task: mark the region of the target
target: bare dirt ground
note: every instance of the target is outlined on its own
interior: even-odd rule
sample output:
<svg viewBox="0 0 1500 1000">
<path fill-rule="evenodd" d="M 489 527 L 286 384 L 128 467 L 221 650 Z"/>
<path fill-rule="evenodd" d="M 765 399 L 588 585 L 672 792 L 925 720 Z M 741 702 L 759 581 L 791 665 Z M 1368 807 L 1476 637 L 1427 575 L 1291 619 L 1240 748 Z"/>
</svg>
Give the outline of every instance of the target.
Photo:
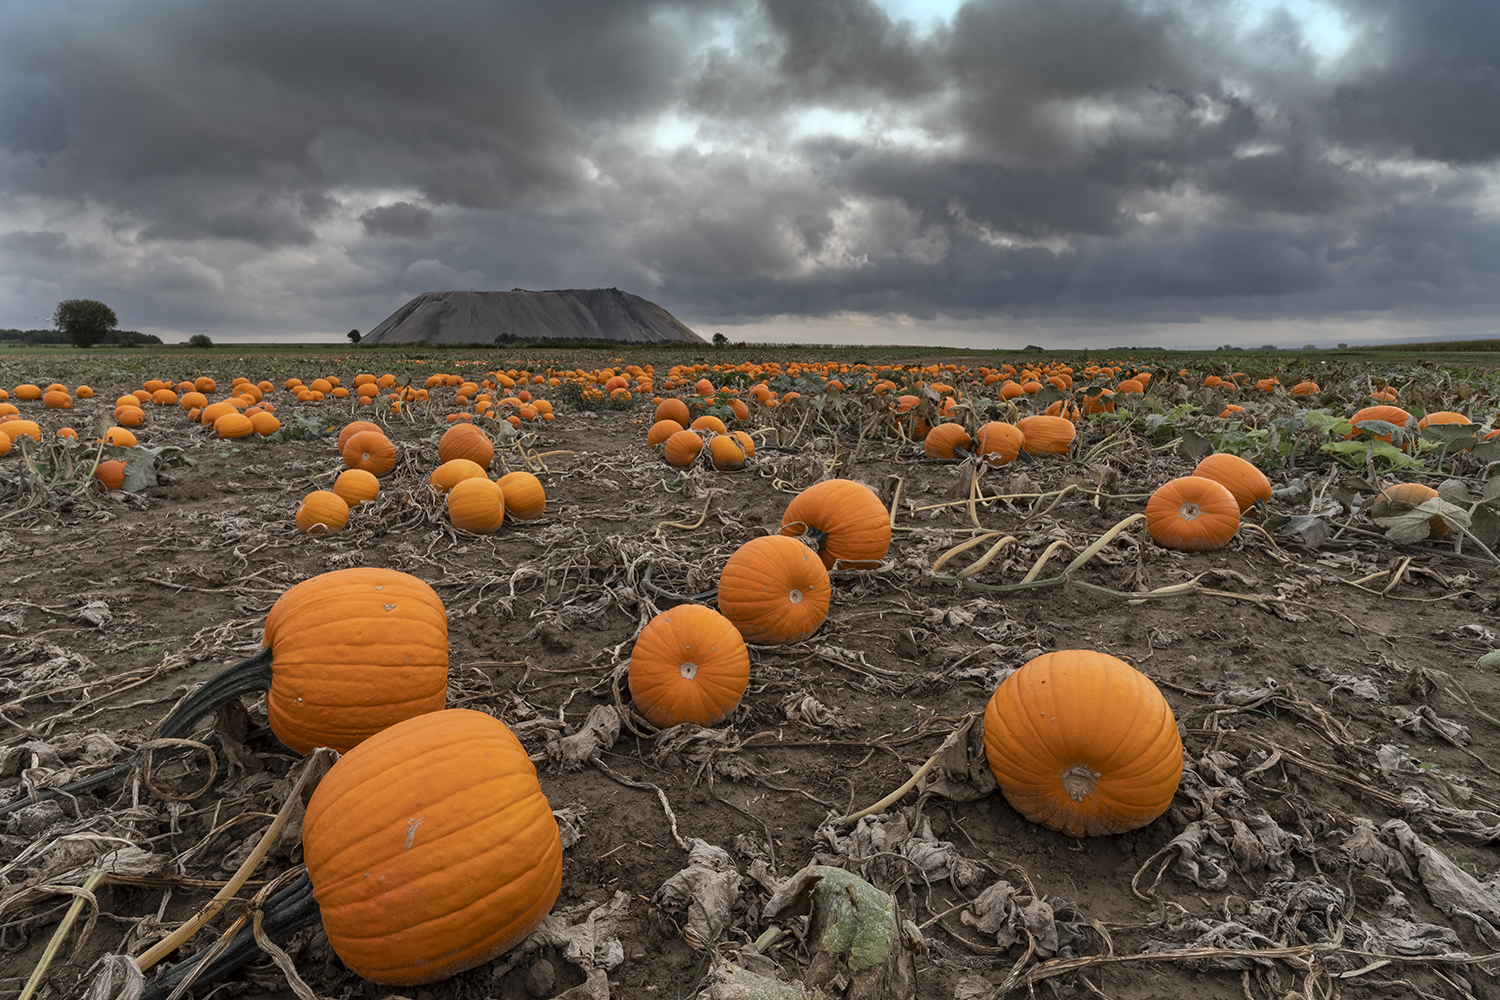
<svg viewBox="0 0 1500 1000">
<path fill-rule="evenodd" d="M 868 446 L 849 475 L 891 500 L 900 479 L 896 537 L 883 570 L 838 580 L 828 623 L 802 645 L 753 651 L 751 690 L 726 725 L 658 736 L 634 718 L 596 765 L 562 769 L 547 750 L 599 706 L 629 701 L 618 674 L 640 625 L 680 596 L 712 590 L 724 558 L 745 540 L 774 529 L 790 496 L 821 478 L 834 455 L 827 440 L 761 451 L 752 470 L 673 472 L 643 445 L 642 411 L 586 413 L 563 409 L 529 449 L 571 452 L 546 457 L 547 515 L 484 538 L 454 531 L 425 489 L 440 426 L 392 430 L 405 458 L 376 503 L 335 536 L 299 536 L 291 518 L 301 495 L 341 468 L 330 439 L 225 444 L 190 427 L 182 413 L 154 414 L 141 440 L 182 444 L 194 462 L 141 494 L 83 495 L 58 517 L 0 521 L 0 803 L 127 758 L 186 690 L 257 648 L 265 612 L 285 588 L 318 572 L 364 564 L 404 570 L 432 584 L 450 611 L 450 706 L 478 707 L 509 722 L 538 760 L 543 791 L 576 824 L 557 908 L 579 921 L 598 906 L 624 957 L 607 971 L 611 997 L 692 997 L 715 955 L 744 958 L 773 885 L 815 860 L 846 866 L 892 893 L 922 934 L 918 997 L 983 997 L 1004 989 L 1069 997 L 1499 997 L 1494 962 L 1455 962 L 1500 951 L 1495 842 L 1500 832 L 1496 675 L 1475 660 L 1500 643 L 1495 568 L 1430 547 L 1409 552 L 1375 541 L 1309 550 L 1244 527 L 1231 546 L 1208 554 L 1169 553 L 1131 529 L 1079 572 L 1080 579 L 1136 593 L 1201 575 L 1214 592 L 1135 603 L 1069 586 L 992 595 L 933 582 L 933 561 L 970 534 L 969 469 Z M 37 995 L 80 996 L 102 954 L 137 954 L 199 908 L 241 862 L 288 795 L 295 756 L 270 735 L 260 699 L 246 699 L 248 719 L 205 719 L 198 737 L 218 758 L 211 790 L 205 753 L 66 801 L 39 803 L 0 819 L 0 995 L 19 993 L 74 897 L 65 893 L 105 850 L 130 847 L 135 868 L 96 888 Z M 1187 771 L 1172 810 L 1137 832 L 1077 841 L 1024 821 L 987 782 L 976 726 L 924 788 L 855 827 L 832 822 L 887 795 L 983 707 L 1005 673 L 1045 650 L 1100 649 L 1133 663 L 1159 684 L 1183 729 Z M 1054 539 L 1082 547 L 1143 503 L 1074 494 L 1044 513 L 1029 499 L 1074 477 L 1092 489 L 1094 472 L 1059 458 L 984 472 L 983 492 L 1018 497 L 976 507 L 978 523 L 1021 540 L 974 579 L 994 584 L 1018 581 Z M 585 970 L 556 947 L 506 957 L 438 985 L 399 991 L 364 982 L 342 966 L 315 925 L 283 945 L 300 976 L 320 998 L 553 996 L 585 982 Z M 657 895 L 689 859 L 678 837 L 723 847 L 744 879 L 726 924 L 711 942 L 688 942 L 689 916 Z M 290 997 L 287 975 L 263 956 L 223 985 L 195 987 L 189 997 Z M 1190 465 L 1147 452 L 1115 469 L 1114 494 L 1143 494 Z M 244 894 L 301 862 L 294 822 Z M 766 948 L 785 975 L 801 976 L 807 951 L 794 933 Z M 1051 979 L 1048 959 L 1092 958 Z M 177 959 L 213 942 L 206 930 Z"/>
</svg>

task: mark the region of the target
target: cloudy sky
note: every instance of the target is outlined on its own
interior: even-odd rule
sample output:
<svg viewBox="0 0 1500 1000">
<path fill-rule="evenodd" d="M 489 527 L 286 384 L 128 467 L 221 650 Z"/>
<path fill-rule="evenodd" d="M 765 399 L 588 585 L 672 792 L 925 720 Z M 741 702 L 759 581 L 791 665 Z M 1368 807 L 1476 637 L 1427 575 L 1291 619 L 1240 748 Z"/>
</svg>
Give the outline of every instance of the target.
<svg viewBox="0 0 1500 1000">
<path fill-rule="evenodd" d="M 98 298 L 114 306 L 123 326 L 178 339 L 203 331 L 218 340 L 327 339 L 370 328 L 421 291 L 615 286 L 654 299 L 704 335 L 721 330 L 735 339 L 999 346 L 1294 344 L 1500 333 L 1500 1 L 1482 0 L 428 0 L 7 0 L 0 4 L 0 327 L 44 327 L 60 298 Z"/>
</svg>

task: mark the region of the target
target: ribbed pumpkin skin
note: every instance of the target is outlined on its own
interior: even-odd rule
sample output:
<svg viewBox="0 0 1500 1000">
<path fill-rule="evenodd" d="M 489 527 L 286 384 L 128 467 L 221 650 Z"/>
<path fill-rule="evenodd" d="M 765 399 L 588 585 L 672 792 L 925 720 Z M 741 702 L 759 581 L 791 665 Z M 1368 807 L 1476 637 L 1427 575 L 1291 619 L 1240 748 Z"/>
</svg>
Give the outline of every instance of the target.
<svg viewBox="0 0 1500 1000">
<path fill-rule="evenodd" d="M 796 536 L 812 531 L 824 533 L 818 551 L 825 568 L 862 569 L 874 569 L 885 556 L 891 540 L 890 515 L 874 491 L 863 483 L 842 479 L 831 479 L 812 485 L 792 499 L 782 519 L 780 534 Z"/>
<path fill-rule="evenodd" d="M 338 531 L 344 527 L 347 522 L 349 514 L 349 507 L 345 500 L 336 493 L 325 490 L 317 490 L 306 495 L 296 511 L 295 520 L 299 532 L 315 534 Z"/>
<path fill-rule="evenodd" d="M 1017 427 L 1006 422 L 992 421 L 981 426 L 975 437 L 975 444 L 978 451 L 983 456 L 985 461 L 991 464 L 1008 464 L 1014 461 L 1022 449 L 1024 442 L 1024 435 Z"/>
<path fill-rule="evenodd" d="M 466 458 L 453 458 L 444 461 L 429 477 L 429 484 L 439 494 L 446 494 L 458 483 L 467 479 L 488 478 L 484 466 Z"/>
<path fill-rule="evenodd" d="M 280 429 L 280 420 L 270 413 L 262 411 L 254 414 L 249 418 L 256 435 L 267 436 L 277 433 Z"/>
<path fill-rule="evenodd" d="M 494 447 L 487 435 L 480 429 L 469 423 L 457 423 L 440 438 L 438 454 L 440 463 L 446 463 L 455 459 L 465 459 L 475 463 L 483 470 L 488 469 L 494 457 Z"/>
<path fill-rule="evenodd" d="M 1233 538 L 1240 520 L 1239 504 L 1227 488 L 1213 480 L 1196 476 L 1186 476 L 1169 481 L 1154 492 L 1148 501 L 1145 512 L 1147 532 L 1159 543 L 1170 548 L 1188 551 L 1205 551 L 1219 548 Z"/>
<path fill-rule="evenodd" d="M 738 705 L 749 683 L 749 656 L 742 636 L 725 616 L 701 605 L 687 604 L 662 612 L 643 628 L 632 651 L 628 680 L 633 702 L 646 718 L 661 729 L 688 722 L 711 727 L 724 719 Z"/>
<path fill-rule="evenodd" d="M 383 430 L 379 425 L 369 421 L 352 421 L 341 429 L 337 442 L 337 448 L 341 454 L 349 438 L 362 431 L 372 431 L 383 434 Z"/>
<path fill-rule="evenodd" d="M 219 438 L 241 438 L 249 436 L 255 431 L 252 419 L 236 411 L 224 414 L 214 421 L 214 430 Z"/>
<path fill-rule="evenodd" d="M 491 534 L 502 526 L 505 513 L 505 503 L 502 489 L 498 484 L 485 478 L 463 479 L 448 492 L 448 509 L 450 522 L 457 528 L 479 534 Z"/>
<path fill-rule="evenodd" d="M 363 469 L 379 477 L 389 474 L 395 468 L 396 456 L 394 445 L 381 431 L 360 431 L 349 437 L 342 447 L 341 453 L 346 467 Z"/>
<path fill-rule="evenodd" d="M 743 470 L 749 458 L 745 445 L 732 433 L 716 434 L 709 443 L 713 467 L 720 471 L 739 471 Z M 737 432 L 746 437 L 742 432 Z"/>
<path fill-rule="evenodd" d="M 1072 421 L 1060 416 L 1033 415 L 1020 419 L 1016 425 L 1023 435 L 1023 450 L 1032 455 L 1058 455 L 1067 453 L 1076 435 L 1076 429 Z"/>
<path fill-rule="evenodd" d="M 347 469 L 337 477 L 332 490 L 341 497 L 351 509 L 360 506 L 363 502 L 375 500 L 379 494 L 379 481 L 374 475 L 363 470 Z"/>
<path fill-rule="evenodd" d="M 942 423 L 931 429 L 924 441 L 924 453 L 928 459 L 947 461 L 957 460 L 960 456 L 954 454 L 955 449 L 969 450 L 971 442 L 970 436 L 960 423 Z"/>
<path fill-rule="evenodd" d="M 1182 774 L 1182 745 L 1170 707 L 1150 679 L 1115 657 L 1093 651 L 1071 650 L 1047 653 L 1028 662 L 1004 680 L 987 705 L 983 733 L 987 762 L 1007 800 L 1026 818 L 1073 837 L 1126 832 L 1148 824 L 1169 807 Z"/>
<path fill-rule="evenodd" d="M 408 986 L 437 982 L 494 959 L 521 942 L 547 915 L 561 890 L 562 852 L 558 827 L 525 749 L 504 723 L 474 710 L 452 709 L 416 717 L 390 727 L 344 755 L 323 778 L 307 806 L 302 833 L 306 863 L 329 942 L 340 959 L 360 976 L 383 985 Z"/>
<path fill-rule="evenodd" d="M 658 423 L 664 420 L 671 420 L 676 422 L 684 428 L 691 420 L 691 415 L 688 407 L 683 400 L 676 398 L 667 398 L 657 405 L 654 415 L 654 422 Z"/>
<path fill-rule="evenodd" d="M 119 460 L 107 460 L 99 463 L 94 471 L 94 475 L 104 489 L 112 491 L 122 489 L 126 463 Z M 8 437 L 4 443 L 4 447 L 0 449 L 0 455 L 9 450 Z"/>
<path fill-rule="evenodd" d="M 1241 457 L 1226 453 L 1217 453 L 1205 457 L 1196 467 L 1192 475 L 1210 479 L 1226 487 L 1236 500 L 1242 515 L 1253 506 L 1257 499 L 1267 503 L 1271 497 L 1271 484 L 1265 475 L 1254 465 Z"/>
<path fill-rule="evenodd" d="M 649 447 L 656 447 L 661 445 L 674 434 L 686 429 L 684 424 L 671 419 L 663 419 L 655 422 L 648 431 L 646 440 Z"/>
<path fill-rule="evenodd" d="M 744 544 L 727 560 L 719 578 L 718 603 L 721 613 L 731 621 L 747 642 L 773 645 L 799 642 L 813 634 L 827 618 L 832 593 L 827 571 L 815 552 L 799 540 L 787 535 L 757 537 Z"/>
<path fill-rule="evenodd" d="M 497 482 L 503 493 L 506 513 L 514 519 L 525 521 L 541 517 L 545 511 L 546 497 L 544 487 L 534 474 L 523 471 L 515 471 L 504 476 Z"/>
<path fill-rule="evenodd" d="M 267 614 L 264 643 L 273 649 L 272 685 L 267 697 L 268 721 L 277 738 L 300 754 L 322 745 L 344 752 L 396 722 L 442 709 L 447 695 L 448 647 L 446 614 L 439 596 L 422 580 L 396 570 L 362 567 L 324 573 L 287 589 Z"/>
<path fill-rule="evenodd" d="M 688 429 L 671 434 L 664 443 L 664 457 L 669 464 L 676 466 L 687 466 L 695 460 L 703 445 L 702 437 Z"/>
</svg>

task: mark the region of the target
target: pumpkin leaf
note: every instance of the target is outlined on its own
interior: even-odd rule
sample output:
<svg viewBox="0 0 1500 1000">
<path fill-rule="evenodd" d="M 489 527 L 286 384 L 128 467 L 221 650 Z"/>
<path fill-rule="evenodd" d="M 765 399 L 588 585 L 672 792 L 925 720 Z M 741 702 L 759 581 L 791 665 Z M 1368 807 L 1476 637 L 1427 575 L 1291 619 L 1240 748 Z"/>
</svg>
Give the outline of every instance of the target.
<svg viewBox="0 0 1500 1000">
<path fill-rule="evenodd" d="M 1385 537 L 1396 544 L 1413 544 L 1431 536 L 1436 526 L 1431 523 L 1435 517 L 1451 525 L 1457 524 L 1467 528 L 1471 520 L 1469 514 L 1461 508 L 1436 496 L 1413 508 L 1388 517 L 1375 518 L 1375 523 L 1385 529 Z"/>
<path fill-rule="evenodd" d="M 1322 517 L 1312 515 L 1296 515 L 1289 518 L 1277 528 L 1277 534 L 1294 539 L 1311 548 L 1318 549 L 1328 538 L 1331 531 L 1327 523 Z"/>
<path fill-rule="evenodd" d="M 760 974 L 725 961 L 719 961 L 714 967 L 699 996 L 710 997 L 714 1000 L 826 1000 L 826 995 L 820 990 L 810 991 L 799 982 L 783 982 L 770 976 Z"/>
<path fill-rule="evenodd" d="M 1468 506 L 1471 501 L 1466 483 L 1457 479 L 1447 479 L 1440 483 L 1437 489 L 1440 497 L 1450 503 Z"/>
<path fill-rule="evenodd" d="M 1473 513 L 1469 530 L 1479 541 L 1492 550 L 1500 543 L 1500 515 L 1491 504 L 1481 504 Z"/>
<path fill-rule="evenodd" d="M 1196 462 L 1214 452 L 1214 445 L 1210 440 L 1190 429 L 1184 429 L 1181 433 L 1181 440 L 1177 449 L 1180 456 L 1188 461 Z"/>
<path fill-rule="evenodd" d="M 1450 449 L 1470 447 L 1477 443 L 1474 424 L 1432 424 L 1422 430 L 1420 434 L 1422 439 L 1435 442 Z"/>
<path fill-rule="evenodd" d="M 1495 439 L 1475 446 L 1472 452 L 1473 457 L 1482 462 L 1487 464 L 1500 461 L 1500 438 Z"/>
<path fill-rule="evenodd" d="M 1500 498 L 1500 474 L 1486 481 L 1481 496 L 1481 503 L 1489 503 Z"/>
<path fill-rule="evenodd" d="M 137 492 L 158 484 L 158 472 L 163 466 L 192 465 L 197 463 L 186 456 L 182 448 L 176 446 L 165 445 L 154 447 L 138 447 L 129 449 L 129 459 L 125 466 L 122 489 L 127 492 Z"/>
<path fill-rule="evenodd" d="M 915 969 L 912 953 L 921 949 L 921 932 L 909 921 L 901 919 L 895 898 L 849 872 L 829 866 L 810 865 L 778 886 L 765 906 L 764 917 L 769 920 L 811 913 L 808 942 L 813 952 L 809 986 L 815 988 L 836 987 L 841 977 L 847 985 L 842 995 L 853 998 L 904 997 L 915 996 Z"/>
</svg>

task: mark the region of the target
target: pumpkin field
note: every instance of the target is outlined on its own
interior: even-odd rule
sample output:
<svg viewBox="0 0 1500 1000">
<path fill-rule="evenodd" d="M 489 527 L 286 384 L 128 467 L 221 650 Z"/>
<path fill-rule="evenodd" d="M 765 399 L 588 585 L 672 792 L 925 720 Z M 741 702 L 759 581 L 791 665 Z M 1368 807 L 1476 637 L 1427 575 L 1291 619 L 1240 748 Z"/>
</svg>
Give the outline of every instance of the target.
<svg viewBox="0 0 1500 1000">
<path fill-rule="evenodd" d="M 656 348 L 622 351 L 539 349 L 20 351 L 0 353 L 0 996 L 34 998 L 713 998 L 1452 998 L 1500 997 L 1500 370 L 1482 361 L 1351 358 L 1319 353 L 900 354 L 893 349 Z"/>
</svg>

